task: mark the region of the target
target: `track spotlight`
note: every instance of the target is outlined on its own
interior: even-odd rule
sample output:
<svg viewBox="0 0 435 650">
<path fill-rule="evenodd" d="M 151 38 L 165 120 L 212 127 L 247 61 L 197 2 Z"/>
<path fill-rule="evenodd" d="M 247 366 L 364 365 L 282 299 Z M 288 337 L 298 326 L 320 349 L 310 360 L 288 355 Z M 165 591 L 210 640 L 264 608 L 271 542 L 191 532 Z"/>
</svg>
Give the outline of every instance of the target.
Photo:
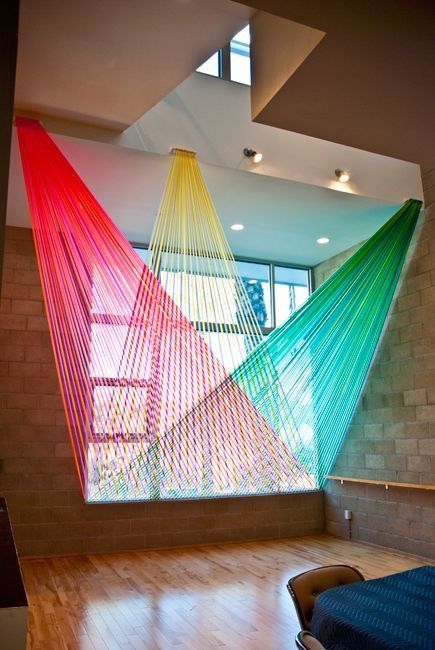
<svg viewBox="0 0 435 650">
<path fill-rule="evenodd" d="M 263 154 L 254 150 L 250 148 L 244 148 L 243 153 L 246 157 L 250 158 L 254 163 L 258 163 L 262 160 Z"/>
<path fill-rule="evenodd" d="M 350 180 L 350 175 L 347 171 L 340 169 L 335 169 L 335 174 L 339 182 L 346 183 Z"/>
</svg>

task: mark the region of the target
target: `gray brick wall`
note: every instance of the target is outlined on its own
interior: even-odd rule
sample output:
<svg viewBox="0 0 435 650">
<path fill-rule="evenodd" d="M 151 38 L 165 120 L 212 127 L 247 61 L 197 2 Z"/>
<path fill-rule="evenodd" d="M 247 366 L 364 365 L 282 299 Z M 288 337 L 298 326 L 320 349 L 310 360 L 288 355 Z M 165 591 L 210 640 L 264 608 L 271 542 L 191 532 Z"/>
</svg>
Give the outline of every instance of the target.
<svg viewBox="0 0 435 650">
<path fill-rule="evenodd" d="M 0 308 L 0 494 L 7 498 L 18 549 L 21 555 L 30 556 L 112 551 L 137 548 L 150 548 L 299 535 L 323 531 L 324 526 L 323 496 L 321 492 L 275 496 L 171 502 L 89 505 L 84 503 L 74 465 L 59 390 L 42 296 L 31 231 L 23 228 L 7 228 L 2 297 Z"/>
<path fill-rule="evenodd" d="M 322 284 L 360 247 L 363 242 L 362 242 L 326 260 L 314 268 L 314 288 L 318 287 Z"/>
<path fill-rule="evenodd" d="M 435 198 L 435 173 L 432 169 L 423 175 L 426 209 L 417 229 L 416 237 L 410 251 L 401 286 L 394 302 L 386 330 L 351 425 L 333 471 L 335 475 L 419 484 L 435 485 Z M 347 524 L 343 520 L 343 510 L 354 504 L 354 535 L 359 539 L 421 553 L 429 557 L 435 557 L 435 491 L 399 488 L 387 491 L 382 487 L 334 483 L 329 485 L 326 494 L 326 509 L 327 529 L 333 533 L 347 534 Z M 321 284 L 349 255 L 350 250 L 318 266 L 314 274 Z"/>
</svg>

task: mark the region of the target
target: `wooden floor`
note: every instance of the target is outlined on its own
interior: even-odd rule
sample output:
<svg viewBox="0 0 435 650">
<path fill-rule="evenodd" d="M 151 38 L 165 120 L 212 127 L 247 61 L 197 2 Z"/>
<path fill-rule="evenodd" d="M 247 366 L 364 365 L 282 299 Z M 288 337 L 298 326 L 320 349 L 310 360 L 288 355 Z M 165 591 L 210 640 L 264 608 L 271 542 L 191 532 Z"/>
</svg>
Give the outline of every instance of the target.
<svg viewBox="0 0 435 650">
<path fill-rule="evenodd" d="M 324 535 L 294 539 L 198 547 L 194 548 L 45 559 L 25 560 L 22 565 L 30 606 L 28 647 L 40 650 L 88 648 L 122 648 L 196 650 L 215 648 L 277 650 L 294 648 L 293 638 L 299 627 L 285 586 L 289 576 L 316 566 L 332 563 L 349 563 L 360 569 L 368 579 L 420 566 L 425 563 L 424 559 L 359 543 L 341 540 Z"/>
</svg>

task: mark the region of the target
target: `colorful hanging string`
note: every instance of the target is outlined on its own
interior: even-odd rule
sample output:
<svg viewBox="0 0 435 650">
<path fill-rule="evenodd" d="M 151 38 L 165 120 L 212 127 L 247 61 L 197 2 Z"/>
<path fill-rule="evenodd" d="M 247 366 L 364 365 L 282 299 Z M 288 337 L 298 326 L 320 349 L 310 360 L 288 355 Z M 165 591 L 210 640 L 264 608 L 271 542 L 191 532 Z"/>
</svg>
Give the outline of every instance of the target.
<svg viewBox="0 0 435 650">
<path fill-rule="evenodd" d="M 321 482 L 333 463 L 361 391 L 386 318 L 421 205 L 417 200 L 409 202 L 282 326 L 260 344 L 261 333 L 193 154 L 176 150 L 150 249 L 149 269 L 143 265 L 130 246 L 38 123 L 20 118 L 17 125 L 43 289 L 64 404 L 83 490 L 89 500 L 177 498 L 275 492 L 309 488 Z M 222 362 L 231 368 L 251 349 L 250 353 L 230 377 Z"/>
<path fill-rule="evenodd" d="M 161 209 L 150 246 L 150 266 L 159 276 L 166 289 L 230 369 L 240 358 L 244 359 L 233 376 L 270 424 L 282 441 L 320 485 L 331 469 L 358 399 L 386 317 L 421 206 L 420 201 L 410 201 L 377 233 L 298 311 L 259 346 L 262 339 L 260 330 L 194 154 L 175 149 L 174 159 L 165 189 Z"/>
<path fill-rule="evenodd" d="M 172 298 L 201 334 L 210 347 L 229 370 L 233 370 L 262 339 L 262 333 L 212 201 L 204 182 L 194 152 L 179 149 L 173 149 L 173 160 L 165 187 L 161 205 L 149 247 L 148 265 Z"/>
<path fill-rule="evenodd" d="M 302 442 L 291 447 L 299 462 L 316 478 L 319 485 L 323 484 L 325 475 L 330 473 L 359 398 L 380 338 L 421 208 L 421 201 L 408 200 L 394 216 L 328 279 L 288 320 L 285 324 L 270 334 L 233 373 L 233 377 L 261 412 L 268 418 L 272 392 L 273 404 L 279 407 L 285 427 L 275 429 L 284 441 L 291 429 L 296 429 Z M 272 366 L 273 373 L 261 371 Z M 259 376 L 264 380 L 263 386 L 259 386 Z"/>
<path fill-rule="evenodd" d="M 263 339 L 261 330 L 211 198 L 204 181 L 194 152 L 181 149 L 172 149 L 173 159 L 150 244 L 147 263 L 166 290 L 229 371 L 238 366 Z M 304 461 L 311 458 L 311 464 L 315 466 L 315 449 L 305 443 L 296 426 L 288 426 L 291 419 L 288 409 L 284 408 L 285 396 L 273 364 L 265 351 L 262 355 L 261 364 L 256 364 L 255 373 L 250 374 L 251 392 L 256 393 L 263 392 L 269 383 L 272 390 L 266 392 L 265 399 L 262 404 L 264 417 L 273 429 L 278 432 L 287 449 L 297 448 Z M 201 413 L 206 413 L 209 400 L 201 405 Z M 197 416 L 199 411 L 194 409 L 189 417 Z"/>
<path fill-rule="evenodd" d="M 83 491 L 87 499 L 95 501 L 192 497 L 262 493 L 312 488 L 313 480 L 249 400 L 149 268 L 142 263 L 130 245 L 89 191 L 53 142 L 37 122 L 21 118 L 16 122 L 39 266 L 51 336 L 70 434 Z M 161 259 L 153 262 L 156 272 L 164 275 Z"/>
</svg>

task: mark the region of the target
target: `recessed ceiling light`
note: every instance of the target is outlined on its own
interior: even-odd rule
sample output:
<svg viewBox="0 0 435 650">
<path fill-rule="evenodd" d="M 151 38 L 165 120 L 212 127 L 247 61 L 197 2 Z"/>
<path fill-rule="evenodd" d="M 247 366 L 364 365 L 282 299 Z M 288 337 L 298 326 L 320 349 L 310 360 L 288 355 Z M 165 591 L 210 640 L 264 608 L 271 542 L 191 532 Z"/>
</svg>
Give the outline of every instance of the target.
<svg viewBox="0 0 435 650">
<path fill-rule="evenodd" d="M 316 240 L 318 244 L 326 244 L 330 242 L 330 239 L 327 237 L 321 237 Z"/>
<path fill-rule="evenodd" d="M 336 169 L 335 172 L 336 177 L 338 178 L 339 182 L 345 183 L 349 181 L 350 180 L 350 176 L 349 172 L 346 171 L 341 169 Z"/>
<path fill-rule="evenodd" d="M 250 148 L 244 148 L 243 153 L 246 157 L 250 158 L 254 163 L 258 163 L 262 160 L 263 154 L 254 150 Z"/>
<path fill-rule="evenodd" d="M 240 231 L 244 229 L 244 225 L 242 224 L 237 223 L 230 226 L 233 231 Z"/>
</svg>

